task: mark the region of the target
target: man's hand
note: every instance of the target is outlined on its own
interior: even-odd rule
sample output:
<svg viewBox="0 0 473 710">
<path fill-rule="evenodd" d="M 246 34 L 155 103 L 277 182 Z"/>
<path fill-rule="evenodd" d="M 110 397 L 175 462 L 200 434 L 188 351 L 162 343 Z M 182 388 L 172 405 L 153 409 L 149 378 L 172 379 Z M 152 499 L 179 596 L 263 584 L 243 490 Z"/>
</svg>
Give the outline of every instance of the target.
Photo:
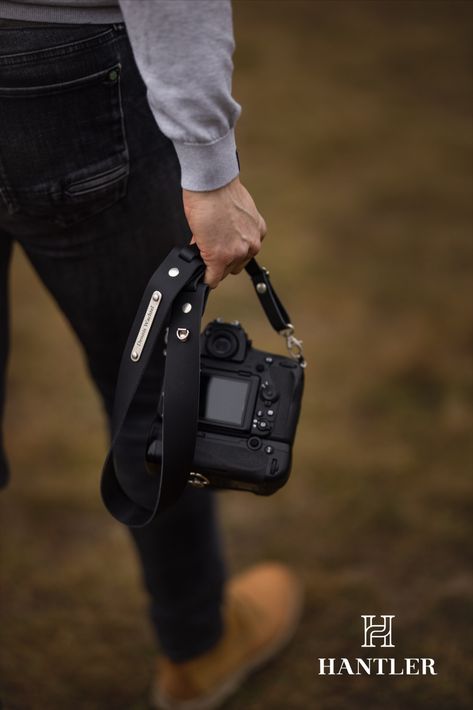
<svg viewBox="0 0 473 710">
<path fill-rule="evenodd" d="M 192 243 L 196 243 L 206 266 L 205 281 L 211 288 L 215 288 L 221 280 L 230 273 L 237 274 L 242 270 L 247 262 L 259 252 L 266 230 L 265 221 L 258 211 L 252 198 L 237 177 L 232 182 L 221 188 L 207 192 L 198 192 L 183 190 L 183 200 L 186 217 L 193 235 Z"/>
</svg>

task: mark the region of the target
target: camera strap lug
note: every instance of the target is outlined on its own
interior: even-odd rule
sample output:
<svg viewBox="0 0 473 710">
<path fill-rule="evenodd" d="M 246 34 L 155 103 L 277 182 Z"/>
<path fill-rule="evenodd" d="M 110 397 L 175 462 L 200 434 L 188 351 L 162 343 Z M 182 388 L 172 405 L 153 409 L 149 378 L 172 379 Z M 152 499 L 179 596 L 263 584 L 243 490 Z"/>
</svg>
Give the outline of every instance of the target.
<svg viewBox="0 0 473 710">
<path fill-rule="evenodd" d="M 287 348 L 291 357 L 298 361 L 299 364 L 302 368 L 306 368 L 307 363 L 304 357 L 303 348 L 303 341 L 295 337 L 294 332 L 294 328 L 292 324 L 288 324 L 287 327 L 279 331 L 279 334 L 285 339 Z"/>
<path fill-rule="evenodd" d="M 305 368 L 307 364 L 303 354 L 302 341 L 298 339 L 294 336 L 294 328 L 290 321 L 290 317 L 278 296 L 271 283 L 269 271 L 253 259 L 247 264 L 246 269 L 251 278 L 258 298 L 271 324 L 276 331 L 286 339 L 286 344 L 290 355 L 298 362 L 301 367 Z"/>
</svg>

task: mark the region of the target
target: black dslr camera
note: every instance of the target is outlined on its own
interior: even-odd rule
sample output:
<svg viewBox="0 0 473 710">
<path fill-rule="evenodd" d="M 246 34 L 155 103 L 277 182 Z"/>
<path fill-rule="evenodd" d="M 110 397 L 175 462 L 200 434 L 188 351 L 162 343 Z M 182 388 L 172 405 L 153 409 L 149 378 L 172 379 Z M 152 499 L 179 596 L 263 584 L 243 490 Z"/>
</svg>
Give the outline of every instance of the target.
<svg viewBox="0 0 473 710">
<path fill-rule="evenodd" d="M 271 327 L 285 339 L 290 358 L 254 349 L 240 323 L 226 323 L 218 319 L 201 330 L 201 321 L 209 291 L 203 280 L 206 267 L 195 244 L 172 250 L 152 275 L 143 294 L 122 355 L 112 414 L 112 442 L 102 470 L 101 490 L 104 503 L 115 518 L 132 527 L 143 527 L 179 500 L 187 486 L 241 489 L 268 496 L 284 485 L 290 474 L 292 448 L 302 400 L 305 362 L 301 341 L 296 338 L 291 320 L 269 279 L 269 272 L 252 259 L 244 266 Z M 157 413 L 151 422 L 143 453 L 144 465 L 130 465 L 119 444 L 128 426 L 128 414 L 151 359 L 162 365 L 163 381 L 155 383 Z"/>
<path fill-rule="evenodd" d="M 199 487 L 207 486 L 245 490 L 264 495 L 272 494 L 287 481 L 290 472 L 292 447 L 299 415 L 303 388 L 303 369 L 295 359 L 255 350 L 239 322 L 227 323 L 218 318 L 209 324 L 201 335 L 201 370 L 198 427 L 190 484 Z M 162 402 L 149 437 L 146 452 L 146 464 L 151 473 L 158 474 L 161 469 L 162 442 L 161 438 Z"/>
</svg>

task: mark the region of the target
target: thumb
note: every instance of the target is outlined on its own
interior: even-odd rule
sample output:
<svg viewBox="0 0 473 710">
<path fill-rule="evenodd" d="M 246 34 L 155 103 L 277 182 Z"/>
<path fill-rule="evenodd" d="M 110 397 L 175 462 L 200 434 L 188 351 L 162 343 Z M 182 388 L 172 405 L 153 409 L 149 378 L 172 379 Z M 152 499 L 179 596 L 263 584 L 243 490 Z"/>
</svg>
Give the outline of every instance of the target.
<svg viewBox="0 0 473 710">
<path fill-rule="evenodd" d="M 220 268 L 215 264 L 208 264 L 201 252 L 201 257 L 206 265 L 206 269 L 204 277 L 204 283 L 208 285 L 212 289 L 216 288 L 226 275 L 226 269 L 221 267 Z M 194 234 L 191 239 L 190 244 L 198 244 Z"/>
<path fill-rule="evenodd" d="M 220 268 L 215 265 L 207 265 L 207 266 L 204 278 L 204 282 L 212 289 L 217 287 L 220 282 L 224 277 L 225 273 L 225 269 Z"/>
</svg>

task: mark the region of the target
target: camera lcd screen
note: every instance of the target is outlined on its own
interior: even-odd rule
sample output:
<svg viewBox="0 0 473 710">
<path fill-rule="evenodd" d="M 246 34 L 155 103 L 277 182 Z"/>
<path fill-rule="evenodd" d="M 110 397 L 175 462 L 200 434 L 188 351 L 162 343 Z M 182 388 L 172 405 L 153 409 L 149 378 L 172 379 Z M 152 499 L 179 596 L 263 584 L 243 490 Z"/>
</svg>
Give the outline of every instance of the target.
<svg viewBox="0 0 473 710">
<path fill-rule="evenodd" d="M 200 419 L 241 427 L 243 425 L 250 386 L 250 382 L 231 378 L 203 374 L 201 378 L 200 405 Z"/>
</svg>

